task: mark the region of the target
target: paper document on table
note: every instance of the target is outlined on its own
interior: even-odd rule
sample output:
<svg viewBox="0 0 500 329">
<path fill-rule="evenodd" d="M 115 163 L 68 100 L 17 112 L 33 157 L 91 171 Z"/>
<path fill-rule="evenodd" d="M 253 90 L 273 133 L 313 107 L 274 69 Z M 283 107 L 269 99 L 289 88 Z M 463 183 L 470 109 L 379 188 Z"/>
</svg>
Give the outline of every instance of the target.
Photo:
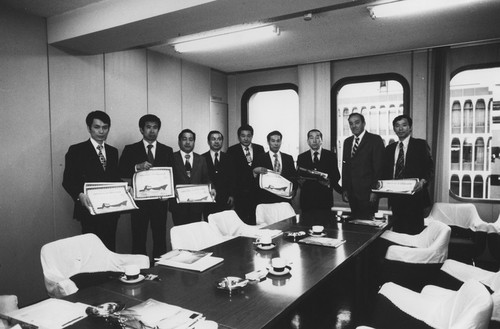
<svg viewBox="0 0 500 329">
<path fill-rule="evenodd" d="M 276 172 L 269 171 L 265 174 L 261 174 L 259 178 L 259 187 L 269 192 L 279 196 L 287 199 L 291 199 L 293 192 L 293 184 L 288 180 Z"/>
<path fill-rule="evenodd" d="M 211 256 L 212 252 L 201 251 L 197 251 L 181 249 L 175 249 L 162 255 L 159 259 L 162 260 L 166 260 L 173 261 L 186 264 L 192 264 L 207 256 Z"/>
<path fill-rule="evenodd" d="M 326 237 L 320 237 L 310 236 L 299 240 L 299 243 L 305 244 L 309 244 L 323 246 L 331 247 L 336 248 L 345 243 L 345 240 L 338 239 Z"/>
<path fill-rule="evenodd" d="M 360 225 L 372 226 L 379 227 L 385 227 L 387 224 L 388 223 L 384 220 L 370 220 L 358 219 L 354 219 L 347 222 L 350 223 Z"/>
<path fill-rule="evenodd" d="M 175 196 L 174 191 L 172 167 L 154 167 L 147 170 L 141 171 L 134 174 L 133 178 L 134 194 L 134 200 L 140 200 L 161 199 L 172 198 Z"/>
<path fill-rule="evenodd" d="M 90 306 L 82 303 L 75 303 L 59 299 L 51 298 L 29 306 L 7 313 L 6 316 L 15 320 L 34 325 L 40 328 L 53 329 L 63 328 L 79 321 L 87 316 L 85 309 Z"/>
<path fill-rule="evenodd" d="M 143 302 L 132 307 L 126 309 L 121 312 L 122 315 L 131 316 L 138 320 L 148 328 L 177 329 L 194 327 L 194 324 L 204 319 L 203 315 L 201 313 L 192 311 L 178 306 L 172 305 L 162 302 L 161 302 L 151 298 Z"/>
<path fill-rule="evenodd" d="M 280 236 L 283 232 L 281 230 L 273 229 L 259 229 L 255 227 L 256 228 L 246 229 L 241 231 L 240 236 L 242 236 L 252 238 L 260 238 L 264 236 L 270 236 L 272 240 L 276 237 Z"/>
<path fill-rule="evenodd" d="M 176 199 L 178 203 L 214 203 L 215 200 L 210 192 L 211 191 L 210 184 L 181 184 L 176 186 Z"/>
<path fill-rule="evenodd" d="M 402 194 L 407 194 L 411 195 L 415 193 L 413 191 L 415 187 L 419 180 L 418 178 L 409 178 L 411 179 L 406 179 L 384 180 L 379 180 L 376 189 L 372 189 L 373 192 L 389 193 Z"/>
<path fill-rule="evenodd" d="M 88 197 L 91 203 L 90 212 L 93 215 L 115 212 L 137 209 L 138 208 L 129 192 L 127 182 L 122 182 L 118 183 L 84 183 L 84 192 Z"/>
<path fill-rule="evenodd" d="M 211 256 L 212 254 L 211 252 L 176 249 L 163 255 L 159 258 L 156 258 L 156 265 L 161 265 L 178 268 L 202 272 L 222 262 L 223 258 Z"/>
</svg>

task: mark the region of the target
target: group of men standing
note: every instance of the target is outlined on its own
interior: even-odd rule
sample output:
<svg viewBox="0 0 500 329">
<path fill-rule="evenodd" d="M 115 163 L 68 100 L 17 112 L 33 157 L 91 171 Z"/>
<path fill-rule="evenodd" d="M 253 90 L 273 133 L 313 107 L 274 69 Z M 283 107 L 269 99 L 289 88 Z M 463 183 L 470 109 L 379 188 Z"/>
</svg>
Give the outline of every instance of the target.
<svg viewBox="0 0 500 329">
<path fill-rule="evenodd" d="M 65 158 L 66 163 L 62 185 L 75 202 L 74 217 L 82 223 L 82 233 L 95 233 L 110 250 L 115 250 L 115 236 L 119 213 L 91 215 L 89 211 L 90 201 L 83 191 L 84 184 L 88 182 L 116 182 L 133 177 L 134 173 L 156 167 L 173 167 L 174 184 L 211 184 L 216 203 L 177 203 L 175 199 L 138 201 L 138 209 L 131 213 L 132 253 L 147 254 L 146 245 L 148 226 L 151 226 L 153 241 L 153 257 L 158 257 L 166 252 L 166 225 L 167 213 L 170 208 L 174 225 L 180 225 L 202 220 L 210 214 L 234 208 L 240 218 L 247 224 L 255 224 L 255 211 L 257 204 L 291 201 L 259 188 L 258 177 L 271 171 L 278 173 L 292 183 L 294 196 L 297 186 L 301 185 L 300 206 L 303 211 L 322 209 L 329 210 L 333 205 L 333 191 L 341 193 L 344 200 L 349 203 L 354 217 L 371 218 L 378 207 L 378 197 L 372 190 L 379 179 L 408 178 L 421 178 L 412 196 L 391 196 L 389 200 L 396 218 L 395 229 L 409 233 L 423 229 L 423 209 L 430 201 L 426 187 L 433 175 L 433 164 L 426 141 L 411 138 L 412 122 L 408 116 L 398 116 L 393 123 L 393 127 L 401 142 L 389 145 L 385 150 L 381 137 L 365 131 L 365 119 L 360 113 L 352 113 L 348 120 L 353 135 L 345 140 L 344 145 L 342 172 L 342 188 L 338 183 L 340 179 L 336 154 L 322 147 L 323 137 L 321 132 L 315 128 L 307 133 L 309 149 L 298 156 L 297 167 L 307 170 L 318 171 L 328 175 L 327 180 L 305 179 L 299 178 L 292 156 L 280 151 L 283 135 L 278 131 L 272 131 L 267 136 L 269 151 L 265 152 L 263 147 L 252 142 L 254 131 L 250 125 L 243 125 L 237 131 L 239 143 L 228 148 L 227 153 L 221 151 L 224 137 L 220 131 L 211 131 L 206 138 L 211 150 L 201 155 L 193 152 L 197 135 L 189 129 L 182 130 L 178 136 L 179 151 L 173 152 L 172 148 L 157 141 L 162 121 L 156 116 L 148 113 L 139 119 L 139 128 L 142 138 L 138 143 L 126 145 L 119 160 L 117 149 L 105 143 L 111 124 L 110 117 L 103 111 L 93 111 L 85 118 L 90 139 L 84 142 L 70 146 Z"/>
</svg>

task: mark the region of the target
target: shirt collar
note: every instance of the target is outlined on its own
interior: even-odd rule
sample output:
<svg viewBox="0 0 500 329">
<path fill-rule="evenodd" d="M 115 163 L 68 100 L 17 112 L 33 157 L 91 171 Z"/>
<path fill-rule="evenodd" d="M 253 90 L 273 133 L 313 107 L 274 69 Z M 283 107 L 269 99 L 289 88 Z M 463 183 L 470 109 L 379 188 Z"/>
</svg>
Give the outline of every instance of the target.
<svg viewBox="0 0 500 329">
<path fill-rule="evenodd" d="M 366 133 L 366 130 L 363 130 L 363 131 L 359 136 L 354 136 L 353 134 L 354 139 L 357 137 L 359 138 L 359 141 L 360 143 Z"/>
<path fill-rule="evenodd" d="M 314 157 L 314 153 L 317 152 L 318 152 L 318 157 L 320 156 L 322 151 L 322 147 L 320 146 L 318 150 L 316 150 L 310 149 L 311 156 Z"/>
<path fill-rule="evenodd" d="M 397 143 L 402 142 L 403 144 L 404 149 L 407 149 L 409 143 L 410 137 L 411 136 L 407 136 L 403 141 L 400 141 Z"/>
<path fill-rule="evenodd" d="M 157 143 L 156 139 L 154 142 L 150 143 L 147 141 L 143 139 L 143 141 L 142 139 L 145 148 L 147 149 L 148 144 L 149 145 L 153 145 L 153 148 L 156 148 Z"/>
<path fill-rule="evenodd" d="M 102 145 L 103 147 L 102 151 L 103 150 L 104 150 L 105 143 L 104 142 L 101 144 L 100 144 L 96 141 L 94 139 L 90 138 L 90 140 L 93 145 L 94 149 L 98 149 L 97 148 L 98 145 Z"/>
<path fill-rule="evenodd" d="M 189 161 L 190 159 L 190 162 L 193 158 L 193 152 L 189 153 L 185 153 L 184 151 L 180 150 L 181 155 L 184 162 L 184 160 L 186 155 L 190 155 Z"/>
</svg>

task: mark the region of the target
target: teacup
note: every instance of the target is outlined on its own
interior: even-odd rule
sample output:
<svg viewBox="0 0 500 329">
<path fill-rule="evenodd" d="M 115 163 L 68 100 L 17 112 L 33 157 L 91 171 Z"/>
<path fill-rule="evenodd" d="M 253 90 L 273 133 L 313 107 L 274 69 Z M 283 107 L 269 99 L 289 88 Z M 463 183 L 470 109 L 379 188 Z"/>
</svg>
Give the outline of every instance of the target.
<svg viewBox="0 0 500 329">
<path fill-rule="evenodd" d="M 257 239 L 257 244 L 264 245 L 262 246 L 267 246 L 272 244 L 272 240 L 271 236 L 263 236 Z"/>
<path fill-rule="evenodd" d="M 382 212 L 376 212 L 374 216 L 376 220 L 377 219 L 378 220 L 382 220 L 384 217 L 384 213 Z"/>
<path fill-rule="evenodd" d="M 274 271 L 277 272 L 283 272 L 285 269 L 287 264 L 285 259 L 278 257 L 271 259 L 271 265 Z"/>
<path fill-rule="evenodd" d="M 134 280 L 138 278 L 140 273 L 140 270 L 138 266 L 136 265 L 126 265 L 125 268 L 125 275 L 127 280 Z"/>
<path fill-rule="evenodd" d="M 325 228 L 321 225 L 316 225 L 312 226 L 312 233 L 314 234 L 318 234 L 318 235 L 323 233 L 324 229 Z"/>
</svg>

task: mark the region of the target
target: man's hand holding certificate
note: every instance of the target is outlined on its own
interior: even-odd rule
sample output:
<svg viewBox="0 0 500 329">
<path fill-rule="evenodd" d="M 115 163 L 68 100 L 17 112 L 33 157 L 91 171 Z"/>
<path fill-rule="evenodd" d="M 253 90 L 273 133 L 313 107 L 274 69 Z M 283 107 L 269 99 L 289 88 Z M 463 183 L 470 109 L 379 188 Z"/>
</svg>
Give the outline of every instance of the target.
<svg viewBox="0 0 500 329">
<path fill-rule="evenodd" d="M 419 178 L 412 178 L 408 179 L 383 180 L 378 181 L 377 189 L 372 189 L 373 192 L 386 193 L 403 194 L 407 194 L 411 195 L 416 192 L 416 188 L 419 182 Z"/>
</svg>

